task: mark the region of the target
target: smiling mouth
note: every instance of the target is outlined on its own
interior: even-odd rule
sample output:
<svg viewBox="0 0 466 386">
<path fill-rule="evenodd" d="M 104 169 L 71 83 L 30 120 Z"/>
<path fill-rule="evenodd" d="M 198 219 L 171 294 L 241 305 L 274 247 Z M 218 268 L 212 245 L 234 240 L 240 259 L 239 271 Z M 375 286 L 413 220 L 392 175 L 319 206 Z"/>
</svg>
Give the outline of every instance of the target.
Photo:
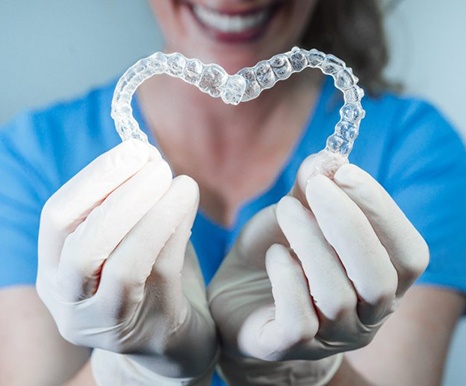
<svg viewBox="0 0 466 386">
<path fill-rule="evenodd" d="M 191 9 L 195 18 L 200 25 L 218 40 L 230 42 L 243 42 L 256 39 L 264 33 L 273 15 L 278 8 L 278 3 L 266 7 L 246 12 L 223 12 L 199 5 L 192 5 Z"/>
</svg>

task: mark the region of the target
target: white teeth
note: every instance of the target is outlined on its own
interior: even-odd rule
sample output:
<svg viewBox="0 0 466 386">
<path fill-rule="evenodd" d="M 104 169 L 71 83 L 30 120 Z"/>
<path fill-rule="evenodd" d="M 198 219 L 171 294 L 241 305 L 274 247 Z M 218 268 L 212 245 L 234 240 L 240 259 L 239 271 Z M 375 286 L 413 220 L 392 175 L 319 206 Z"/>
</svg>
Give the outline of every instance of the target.
<svg viewBox="0 0 466 386">
<path fill-rule="evenodd" d="M 268 14 L 268 11 L 264 10 L 245 15 L 231 15 L 223 14 L 213 10 L 197 5 L 193 6 L 193 11 L 200 21 L 209 27 L 227 33 L 239 33 L 259 26 L 266 18 Z"/>
</svg>

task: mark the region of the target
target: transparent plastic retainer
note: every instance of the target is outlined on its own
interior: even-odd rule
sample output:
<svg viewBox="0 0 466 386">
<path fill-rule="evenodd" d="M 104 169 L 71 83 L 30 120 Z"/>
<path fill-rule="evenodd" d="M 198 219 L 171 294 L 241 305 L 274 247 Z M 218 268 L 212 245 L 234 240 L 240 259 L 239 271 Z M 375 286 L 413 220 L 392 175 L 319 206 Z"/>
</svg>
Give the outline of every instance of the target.
<svg viewBox="0 0 466 386">
<path fill-rule="evenodd" d="M 214 64 L 205 64 L 197 59 L 189 59 L 178 53 L 166 54 L 159 51 L 138 61 L 123 74 L 116 86 L 113 97 L 111 115 L 115 122 L 117 132 L 123 140 L 133 138 L 147 142 L 147 135 L 141 131 L 138 122 L 133 118 L 131 103 L 134 92 L 146 79 L 158 74 L 165 74 L 182 79 L 186 82 L 196 86 L 203 92 L 215 98 L 221 98 L 225 103 L 234 105 L 257 98 L 261 92 L 274 86 L 278 81 L 288 79 L 293 73 L 300 72 L 307 68 L 318 68 L 325 74 L 333 77 L 335 87 L 343 93 L 344 103 L 340 110 L 340 120 L 336 123 L 334 133 L 328 137 L 325 149 L 318 153 L 319 157 L 315 172 L 333 175 L 340 165 L 346 162 L 359 131 L 360 122 L 365 114 L 361 104 L 364 92 L 357 84 L 359 79 L 353 75 L 351 68 L 347 67 L 343 61 L 333 55 L 324 53 L 315 49 L 307 50 L 295 47 L 291 51 L 276 55 L 268 60 L 261 61 L 253 67 L 244 68 L 234 75 L 229 75 L 221 66 Z"/>
</svg>

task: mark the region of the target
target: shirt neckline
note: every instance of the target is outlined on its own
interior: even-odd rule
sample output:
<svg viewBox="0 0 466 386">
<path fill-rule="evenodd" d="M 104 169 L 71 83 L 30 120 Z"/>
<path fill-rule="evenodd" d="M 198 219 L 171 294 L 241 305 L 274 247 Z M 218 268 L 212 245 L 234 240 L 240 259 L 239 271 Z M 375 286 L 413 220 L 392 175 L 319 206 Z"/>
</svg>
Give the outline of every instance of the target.
<svg viewBox="0 0 466 386">
<path fill-rule="evenodd" d="M 295 175 L 302 161 L 305 157 L 322 149 L 322 137 L 326 138 L 328 132 L 323 132 L 318 128 L 323 128 L 324 124 L 328 125 L 325 118 L 328 108 L 327 104 L 332 96 L 333 91 L 333 85 L 330 78 L 326 77 L 322 82 L 319 93 L 313 108 L 309 112 L 306 125 L 299 138 L 290 152 L 287 160 L 283 165 L 274 182 L 266 189 L 243 203 L 239 208 L 234 223 L 230 226 L 225 226 L 213 220 L 200 209 L 197 214 L 198 220 L 214 229 L 217 233 L 233 233 L 233 237 L 242 229 L 244 224 L 256 213 L 261 209 L 276 202 L 277 197 L 285 195 L 291 188 L 290 182 L 290 174 Z M 141 130 L 147 135 L 149 143 L 156 147 L 160 150 L 156 137 L 149 129 L 149 127 L 142 113 L 136 93 L 133 99 L 133 113 L 135 118 L 139 123 Z M 293 176 L 291 181 L 295 181 Z"/>
</svg>

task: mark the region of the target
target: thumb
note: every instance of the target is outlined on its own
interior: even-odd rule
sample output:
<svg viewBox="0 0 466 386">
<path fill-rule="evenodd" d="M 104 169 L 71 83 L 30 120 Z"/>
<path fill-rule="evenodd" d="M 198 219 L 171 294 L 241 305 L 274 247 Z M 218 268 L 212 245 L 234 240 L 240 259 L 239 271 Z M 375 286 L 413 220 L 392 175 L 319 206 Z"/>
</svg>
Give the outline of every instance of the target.
<svg viewBox="0 0 466 386">
<path fill-rule="evenodd" d="M 245 226 L 241 232 L 234 247 L 237 255 L 248 266 L 254 265 L 256 268 L 265 269 L 265 265 L 264 261 L 267 250 L 274 244 L 279 244 L 288 245 L 287 241 L 283 234 L 277 220 L 276 213 L 276 205 L 272 205 L 263 209 L 254 216 Z"/>
<path fill-rule="evenodd" d="M 271 246 L 267 252 L 266 263 L 267 273 L 271 283 L 274 305 L 264 306 L 253 311 L 246 319 L 239 332 L 238 341 L 241 350 L 250 355 L 264 360 L 281 361 L 290 353 L 290 349 L 297 344 L 311 340 L 318 331 L 319 323 L 309 292 L 309 288 L 301 266 L 298 260 L 291 255 L 290 250 L 279 243 Z"/>
<path fill-rule="evenodd" d="M 298 170 L 294 185 L 290 192 L 291 196 L 299 200 L 303 205 L 308 206 L 305 193 L 308 179 L 318 174 L 322 174 L 332 179 L 337 170 L 343 165 L 348 163 L 348 159 L 338 154 L 330 152 L 326 150 L 323 150 L 318 153 L 310 155 L 303 161 Z"/>
</svg>

